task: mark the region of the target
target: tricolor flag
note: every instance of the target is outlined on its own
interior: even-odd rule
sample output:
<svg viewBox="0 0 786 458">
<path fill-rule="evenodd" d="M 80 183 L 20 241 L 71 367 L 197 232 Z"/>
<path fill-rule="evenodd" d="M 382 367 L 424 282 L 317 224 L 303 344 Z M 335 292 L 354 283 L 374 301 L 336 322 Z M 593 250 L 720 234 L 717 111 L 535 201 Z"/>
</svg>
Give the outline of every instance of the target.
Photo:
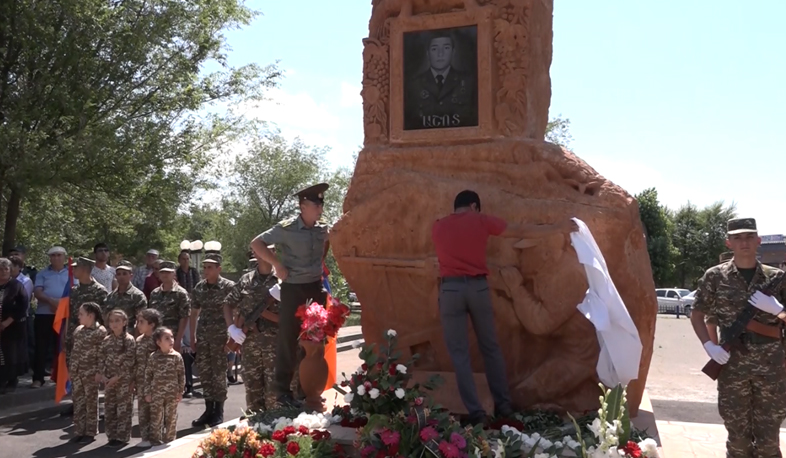
<svg viewBox="0 0 786 458">
<path fill-rule="evenodd" d="M 332 388 L 336 384 L 337 371 L 337 337 L 328 338 L 325 348 L 324 358 L 328 366 L 328 378 L 325 390 L 326 391 Z M 331 307 L 333 302 L 332 300 L 330 284 L 328 280 L 330 273 L 323 261 L 323 286 L 327 292 L 326 308 Z"/>
<path fill-rule="evenodd" d="M 70 318 L 70 294 L 73 283 L 73 276 L 72 259 L 68 258 L 68 281 L 66 284 L 57 309 L 53 326 L 54 330 L 59 336 L 57 358 L 54 365 L 52 373 L 52 378 L 56 383 L 55 399 L 58 404 L 65 395 L 71 392 L 71 383 L 66 362 L 66 349 L 65 340 L 68 327 L 68 322 Z"/>
</svg>

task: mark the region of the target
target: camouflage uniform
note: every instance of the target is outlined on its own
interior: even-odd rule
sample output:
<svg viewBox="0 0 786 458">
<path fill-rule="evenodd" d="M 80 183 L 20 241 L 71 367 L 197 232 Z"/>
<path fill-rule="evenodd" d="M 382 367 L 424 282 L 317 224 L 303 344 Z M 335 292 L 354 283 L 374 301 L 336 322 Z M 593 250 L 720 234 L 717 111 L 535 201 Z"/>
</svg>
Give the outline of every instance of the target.
<svg viewBox="0 0 786 458">
<path fill-rule="evenodd" d="M 132 330 L 135 328 L 137 314 L 142 310 L 147 307 L 147 300 L 142 291 L 130 284 L 124 292 L 120 292 L 118 288 L 109 293 L 106 299 L 106 304 L 104 309 L 105 315 L 109 312 L 115 309 L 120 309 L 124 311 L 128 318 L 128 322 L 127 329 Z"/>
<path fill-rule="evenodd" d="M 95 279 L 91 278 L 91 283 L 87 284 L 80 283 L 76 286 L 72 286 L 70 296 L 70 315 L 66 337 L 66 351 L 67 365 L 70 359 L 74 342 L 73 343 L 74 331 L 79 325 L 78 312 L 82 304 L 92 302 L 98 304 L 103 310 L 108 293 L 106 289 L 99 283 Z"/>
<path fill-rule="evenodd" d="M 118 375 L 118 380 L 111 386 L 107 385 L 105 389 L 105 429 L 108 440 L 118 440 L 125 443 L 129 442 L 131 437 L 133 406 L 133 395 L 132 386 L 134 379 L 135 349 L 136 343 L 133 337 L 127 333 L 119 337 L 112 333 L 104 339 L 101 348 L 102 363 L 100 372 L 108 379 Z"/>
<path fill-rule="evenodd" d="M 99 370 L 100 360 L 100 350 L 102 342 L 107 334 L 106 328 L 96 323 L 93 327 L 77 326 L 73 338 L 73 352 L 75 356 L 68 366 L 73 389 L 72 393 L 74 408 L 74 422 L 76 435 L 94 437 L 98 432 L 98 384 L 94 379 Z"/>
<path fill-rule="evenodd" d="M 164 354 L 160 351 L 156 351 L 149 358 L 146 370 L 145 385 L 145 394 L 153 397 L 150 406 L 150 442 L 154 445 L 160 444 L 162 440 L 162 432 L 164 442 L 171 442 L 176 438 L 177 430 L 177 415 L 178 399 L 185 390 L 185 369 L 182 357 L 178 352 L 173 350 L 168 354 Z"/>
<path fill-rule="evenodd" d="M 174 284 L 172 290 L 168 291 L 164 291 L 161 286 L 158 287 L 151 292 L 148 307 L 158 310 L 162 315 L 162 325 L 171 329 L 174 337 L 177 337 L 180 319 L 189 318 L 191 306 L 188 292 L 178 284 Z"/>
<path fill-rule="evenodd" d="M 243 359 L 242 372 L 245 386 L 247 409 L 254 411 L 265 410 L 275 408 L 277 404 L 274 388 L 275 378 L 274 379 L 275 353 L 278 330 L 277 324 L 260 317 L 256 324 L 250 323 L 244 323 L 244 327 L 250 328 L 242 348 Z M 271 274 L 267 275 L 260 274 L 256 268 L 252 271 L 245 273 L 240 279 L 227 297 L 226 302 L 231 308 L 237 308 L 237 313 L 244 317 L 250 315 L 257 305 L 264 303 L 270 296 L 269 289 L 277 283 L 277 278 Z M 279 306 L 276 304 L 267 309 L 274 313 L 279 313 Z"/>
<path fill-rule="evenodd" d="M 205 400 L 223 403 L 227 398 L 227 378 L 226 374 L 227 358 L 226 344 L 227 340 L 227 328 L 223 314 L 223 304 L 230 290 L 235 286 L 234 282 L 220 276 L 216 284 L 210 284 L 205 280 L 200 281 L 193 289 L 192 306 L 194 310 L 200 310 L 198 326 L 196 332 L 198 357 L 196 362 Z"/>
<path fill-rule="evenodd" d="M 150 441 L 150 423 L 151 419 L 150 412 L 150 404 L 145 400 L 145 396 L 152 393 L 147 390 L 146 379 L 146 371 L 149 358 L 157 349 L 153 337 L 142 335 L 136 339 L 135 352 L 134 381 L 138 403 L 138 411 L 140 435 L 143 441 Z"/>
<path fill-rule="evenodd" d="M 779 449 L 779 427 L 786 417 L 786 370 L 784 366 L 784 349 L 780 340 L 746 331 L 743 335 L 741 346 L 730 351 L 730 359 L 718 377 L 718 408 L 728 433 L 727 444 L 727 458 L 748 458 L 754 456 L 754 447 L 757 456 L 762 458 L 781 457 Z M 720 345 L 729 343 L 728 330 L 740 312 L 746 307 L 750 307 L 748 300 L 754 292 L 765 289 L 764 293 L 772 295 L 782 303 L 786 303 L 786 287 L 783 281 L 784 271 L 758 263 L 749 284 L 732 260 L 709 269 L 699 282 L 695 297 L 694 309 L 716 319 L 721 331 Z M 775 316 L 757 310 L 753 320 L 766 325 L 780 326 L 781 321 Z"/>
</svg>

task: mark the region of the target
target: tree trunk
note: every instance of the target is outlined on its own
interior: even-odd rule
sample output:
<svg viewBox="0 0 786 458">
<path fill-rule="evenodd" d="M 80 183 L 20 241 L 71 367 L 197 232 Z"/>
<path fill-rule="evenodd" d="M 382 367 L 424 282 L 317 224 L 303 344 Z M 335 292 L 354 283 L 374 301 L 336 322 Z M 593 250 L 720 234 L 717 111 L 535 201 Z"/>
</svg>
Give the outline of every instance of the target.
<svg viewBox="0 0 786 458">
<path fill-rule="evenodd" d="M 15 247 L 16 232 L 18 219 L 20 213 L 21 193 L 17 188 L 11 186 L 11 192 L 8 200 L 2 250 L 3 255 L 7 255 L 8 252 Z"/>
</svg>

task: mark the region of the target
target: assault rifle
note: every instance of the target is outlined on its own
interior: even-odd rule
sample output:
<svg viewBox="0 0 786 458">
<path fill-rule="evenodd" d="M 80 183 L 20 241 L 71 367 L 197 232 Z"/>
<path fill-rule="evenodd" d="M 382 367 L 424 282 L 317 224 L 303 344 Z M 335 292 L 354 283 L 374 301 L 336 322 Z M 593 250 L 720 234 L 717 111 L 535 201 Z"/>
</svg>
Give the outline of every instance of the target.
<svg viewBox="0 0 786 458">
<path fill-rule="evenodd" d="M 276 302 L 276 299 L 269 295 L 263 302 L 255 307 L 250 314 L 244 317 L 244 321 L 241 329 L 247 336 L 249 332 L 252 329 L 256 331 L 257 322 L 260 318 L 263 312 Z M 237 343 L 232 337 L 229 337 L 225 345 L 226 349 L 230 352 L 235 352 L 239 350 L 242 345 Z"/>
<path fill-rule="evenodd" d="M 746 330 L 759 334 L 774 338 L 780 338 L 782 337 L 780 328 L 775 328 L 752 320 L 758 309 L 750 304 L 746 304 L 744 309 L 739 313 L 735 320 L 729 328 L 728 334 L 728 338 L 721 347 L 728 352 L 736 350 L 744 354 L 748 352 L 742 341 L 742 335 Z M 717 380 L 724 366 L 711 359 L 701 370 L 713 380 Z M 783 281 L 783 277 L 774 279 L 760 290 L 763 294 L 772 295 L 779 290 Z"/>
</svg>

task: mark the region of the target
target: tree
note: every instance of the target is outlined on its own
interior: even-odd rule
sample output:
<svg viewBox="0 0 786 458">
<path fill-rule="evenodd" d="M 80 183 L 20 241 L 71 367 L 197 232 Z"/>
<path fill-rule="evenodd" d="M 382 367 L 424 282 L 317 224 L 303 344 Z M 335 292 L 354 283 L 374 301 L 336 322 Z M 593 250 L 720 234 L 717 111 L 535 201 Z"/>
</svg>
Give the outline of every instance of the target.
<svg viewBox="0 0 786 458">
<path fill-rule="evenodd" d="M 169 2 L 82 0 L 47 2 L 12 0 L 0 3 L 0 189 L 5 204 L 4 252 L 16 242 L 22 208 L 41 214 L 29 204 L 57 198 L 51 210 L 61 209 L 71 197 L 82 206 L 88 202 L 96 208 L 125 207 L 129 212 L 111 223 L 124 223 L 145 220 L 166 205 L 169 213 L 188 200 L 200 175 L 216 151 L 231 141 L 242 118 L 231 110 L 205 110 L 212 105 L 230 106 L 262 97 L 265 89 L 274 85 L 279 74 L 274 66 L 262 68 L 254 64 L 234 69 L 227 64 L 224 31 L 247 24 L 256 15 L 238 0 L 174 0 Z M 200 70 L 212 60 L 222 69 L 200 76 Z M 54 214 L 40 217 L 50 230 L 57 230 Z M 152 224 L 136 235 L 153 235 L 159 230 Z"/>
<path fill-rule="evenodd" d="M 640 216 L 644 227 L 647 243 L 647 247 L 651 263 L 654 283 L 658 286 L 665 286 L 672 281 L 674 273 L 674 259 L 677 254 L 672 242 L 673 224 L 669 217 L 668 210 L 660 204 L 656 188 L 648 188 L 635 196 L 639 206 Z"/>
<path fill-rule="evenodd" d="M 550 120 L 547 125 L 545 137 L 546 141 L 556 144 L 564 148 L 569 149 L 573 138 L 570 132 L 570 120 L 566 118 L 562 118 L 561 114 Z"/>
</svg>

